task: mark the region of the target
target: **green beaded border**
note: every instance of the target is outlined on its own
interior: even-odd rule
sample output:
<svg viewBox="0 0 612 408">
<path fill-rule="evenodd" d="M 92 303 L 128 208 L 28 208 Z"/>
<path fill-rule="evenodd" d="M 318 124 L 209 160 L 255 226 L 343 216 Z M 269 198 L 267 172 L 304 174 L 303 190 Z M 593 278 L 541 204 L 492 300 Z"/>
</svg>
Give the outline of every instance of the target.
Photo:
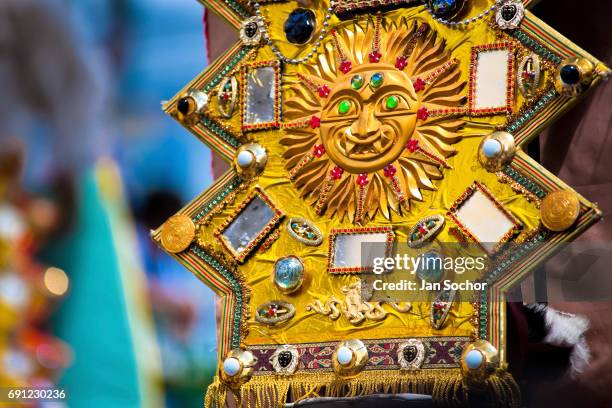
<svg viewBox="0 0 612 408">
<path fill-rule="evenodd" d="M 243 5 L 238 2 L 231 0 L 223 0 L 223 1 L 228 7 L 234 11 L 243 18 L 246 18 L 251 16 L 252 14 L 243 7 Z"/>
<path fill-rule="evenodd" d="M 481 292 L 479 299 L 479 338 L 484 340 L 488 339 L 488 292 L 485 290 Z"/>
<path fill-rule="evenodd" d="M 519 130 L 525 125 L 539 112 L 545 108 L 545 106 L 555 98 L 559 96 L 558 92 L 553 88 L 545 94 L 531 107 L 527 111 L 514 121 L 506 127 L 506 131 L 512 134 L 516 133 Z"/>
<path fill-rule="evenodd" d="M 199 222 L 203 218 L 209 213 L 230 194 L 237 189 L 242 185 L 243 181 L 240 177 L 236 176 L 228 182 L 226 186 L 210 200 L 206 204 L 202 206 L 200 210 L 193 218 L 194 222 Z"/>
<path fill-rule="evenodd" d="M 513 180 L 518 183 L 530 192 L 540 199 L 544 199 L 548 193 L 547 191 L 542 188 L 535 182 L 531 179 L 525 176 L 519 171 L 515 169 L 508 165 L 503 168 L 502 172 Z"/>
<path fill-rule="evenodd" d="M 214 257 L 196 245 L 191 245 L 190 251 L 213 268 L 229 282 L 232 288 L 236 303 L 236 307 L 234 308 L 232 337 L 232 348 L 236 348 L 240 347 L 241 341 L 241 322 L 243 314 L 243 308 L 245 300 L 243 295 L 241 283 L 225 266 Z"/>
<path fill-rule="evenodd" d="M 562 58 L 558 55 L 547 48 L 520 29 L 517 29 L 510 32 L 509 34 L 520 42 L 525 46 L 529 48 L 542 57 L 547 59 L 559 65 L 562 61 Z"/>
<path fill-rule="evenodd" d="M 251 47 L 245 46 L 240 49 L 232 59 L 217 73 L 215 75 L 203 88 L 206 93 L 210 93 L 220 82 L 223 78 L 229 74 L 235 67 L 252 49 Z"/>
<path fill-rule="evenodd" d="M 232 147 L 236 149 L 242 144 L 234 135 L 223 128 L 220 124 L 208 117 L 204 116 L 200 121 L 201 125 L 219 137 L 228 144 Z"/>
</svg>

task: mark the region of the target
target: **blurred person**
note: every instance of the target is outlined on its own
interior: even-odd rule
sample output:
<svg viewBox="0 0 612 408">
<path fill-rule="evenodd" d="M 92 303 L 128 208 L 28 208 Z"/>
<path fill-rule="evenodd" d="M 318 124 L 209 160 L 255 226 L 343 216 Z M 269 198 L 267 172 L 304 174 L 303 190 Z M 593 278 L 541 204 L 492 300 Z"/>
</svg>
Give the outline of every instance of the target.
<svg viewBox="0 0 612 408">
<path fill-rule="evenodd" d="M 118 172 L 110 160 L 94 163 L 111 145 L 107 108 L 109 83 L 108 61 L 103 53 L 97 53 L 83 43 L 71 24 L 65 2 L 46 0 L 4 0 L 0 5 L 0 86 L 4 93 L 0 101 L 0 145 L 4 147 L 7 135 L 19 135 L 26 148 L 26 182 L 58 203 L 61 235 L 53 236 L 44 258 L 68 272 L 73 285 L 55 320 L 55 330 L 74 350 L 74 363 L 65 373 L 59 386 L 67 390 L 70 406 L 131 407 L 161 405 L 157 384 L 159 365 L 148 311 L 148 303 L 130 218 L 127 213 Z"/>
</svg>

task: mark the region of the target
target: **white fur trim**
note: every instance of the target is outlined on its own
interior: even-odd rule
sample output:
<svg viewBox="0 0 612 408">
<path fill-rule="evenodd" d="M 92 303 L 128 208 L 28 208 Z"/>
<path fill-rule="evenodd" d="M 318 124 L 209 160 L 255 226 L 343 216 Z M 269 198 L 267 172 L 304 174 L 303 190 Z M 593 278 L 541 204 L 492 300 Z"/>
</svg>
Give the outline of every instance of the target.
<svg viewBox="0 0 612 408">
<path fill-rule="evenodd" d="M 589 322 L 586 318 L 567 313 L 561 312 L 545 305 L 537 304 L 525 305 L 537 313 L 544 315 L 545 326 L 547 330 L 547 334 L 543 341 L 549 344 L 566 347 L 573 347 L 570 357 L 570 364 L 571 366 L 569 374 L 573 377 L 581 373 L 589 362 L 590 358 L 590 351 L 585 338 L 585 334 L 589 327 Z"/>
</svg>

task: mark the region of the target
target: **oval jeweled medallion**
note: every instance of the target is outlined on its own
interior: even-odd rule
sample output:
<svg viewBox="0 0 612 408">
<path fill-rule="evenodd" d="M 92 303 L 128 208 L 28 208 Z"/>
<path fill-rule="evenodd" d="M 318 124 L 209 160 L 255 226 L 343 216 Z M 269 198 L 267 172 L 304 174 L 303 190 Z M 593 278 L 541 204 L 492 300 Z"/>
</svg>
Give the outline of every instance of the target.
<svg viewBox="0 0 612 408">
<path fill-rule="evenodd" d="M 431 312 L 430 321 L 431 325 L 434 329 L 439 330 L 443 327 L 456 296 L 456 290 L 442 290 L 436 297 L 431 306 Z"/>
<path fill-rule="evenodd" d="M 274 300 L 265 303 L 256 308 L 255 318 L 258 322 L 270 325 L 276 325 L 291 319 L 295 314 L 295 308 L 293 305 L 286 302 Z"/>
<path fill-rule="evenodd" d="M 535 93 L 540 83 L 541 75 L 541 67 L 539 55 L 532 53 L 521 59 L 517 73 L 517 82 L 521 94 L 527 98 L 532 97 Z"/>
<path fill-rule="evenodd" d="M 321 244 L 323 237 L 319 229 L 310 221 L 300 217 L 289 218 L 287 225 L 287 230 L 292 237 L 306 245 L 311 246 L 317 246 Z"/>
<path fill-rule="evenodd" d="M 425 217 L 418 221 L 410 230 L 408 236 L 408 243 L 409 247 L 414 248 L 420 247 L 425 243 L 431 241 L 442 229 L 445 223 L 445 218 L 439 214 Z"/>
<path fill-rule="evenodd" d="M 498 27 L 504 30 L 508 30 L 517 28 L 521 22 L 524 16 L 524 7 L 522 1 L 518 0 L 507 0 L 498 9 L 495 16 L 495 21 Z"/>
<path fill-rule="evenodd" d="M 420 368 L 425 358 L 425 349 L 424 345 L 420 340 L 414 339 L 410 339 L 405 342 L 400 344 L 398 348 L 398 361 L 402 370 L 415 370 Z"/>
<path fill-rule="evenodd" d="M 161 229 L 161 242 L 164 249 L 172 253 L 178 253 L 183 251 L 189 247 L 195 236 L 196 230 L 195 224 L 190 217 L 184 214 L 176 214 L 167 220 L 163 225 Z"/>
<path fill-rule="evenodd" d="M 277 348 L 269 360 L 277 374 L 288 375 L 293 374 L 297 370 L 299 363 L 299 355 L 298 350 L 294 347 L 290 345 L 283 345 Z"/>
<path fill-rule="evenodd" d="M 238 93 L 238 86 L 236 78 L 232 76 L 224 79 L 220 84 L 217 96 L 218 109 L 221 116 L 225 118 L 231 118 L 234 112 L 236 104 Z"/>
<path fill-rule="evenodd" d="M 274 282 L 276 286 L 282 293 L 287 294 L 297 291 L 302 285 L 304 278 L 304 266 L 301 260 L 297 256 L 290 255 L 277 260 L 274 267 Z"/>
<path fill-rule="evenodd" d="M 550 192 L 542 201 L 540 205 L 540 211 L 542 224 L 549 230 L 557 232 L 563 231 L 571 227 L 576 221 L 580 213 L 580 203 L 576 194 L 566 190 Z"/>
</svg>

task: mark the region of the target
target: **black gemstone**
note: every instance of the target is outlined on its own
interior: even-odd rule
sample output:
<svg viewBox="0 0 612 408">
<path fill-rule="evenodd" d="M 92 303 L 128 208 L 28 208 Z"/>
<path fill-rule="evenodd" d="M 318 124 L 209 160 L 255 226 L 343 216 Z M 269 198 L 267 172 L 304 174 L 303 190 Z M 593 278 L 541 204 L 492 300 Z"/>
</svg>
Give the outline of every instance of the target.
<svg viewBox="0 0 612 408">
<path fill-rule="evenodd" d="M 190 102 L 188 97 L 186 97 L 178 100 L 177 105 L 177 110 L 184 115 L 188 114 L 190 110 Z"/>
<path fill-rule="evenodd" d="M 279 353 L 278 358 L 278 362 L 281 367 L 284 368 L 288 367 L 291 363 L 293 356 L 291 352 L 289 351 L 283 351 Z"/>
<path fill-rule="evenodd" d="M 568 65 L 563 66 L 560 71 L 560 75 L 561 79 L 564 83 L 569 85 L 573 85 L 577 84 L 580 80 L 580 73 L 578 69 L 575 65 Z"/>
<path fill-rule="evenodd" d="M 403 356 L 406 362 L 410 363 L 414 361 L 416 359 L 417 355 L 417 350 L 416 346 L 406 346 L 403 350 Z"/>
<path fill-rule="evenodd" d="M 506 21 L 511 21 L 515 16 L 517 12 L 517 8 L 516 5 L 510 4 L 506 5 L 504 5 L 501 10 L 501 14 L 502 18 Z"/>
<path fill-rule="evenodd" d="M 299 8 L 292 11 L 285 22 L 284 27 L 285 34 L 288 41 L 295 44 L 303 44 L 309 41 L 315 29 L 316 21 L 315 15 L 311 10 Z"/>
<path fill-rule="evenodd" d="M 258 29 L 257 24 L 254 22 L 250 22 L 245 25 L 244 30 L 245 35 L 249 38 L 253 38 L 257 33 Z"/>
</svg>

